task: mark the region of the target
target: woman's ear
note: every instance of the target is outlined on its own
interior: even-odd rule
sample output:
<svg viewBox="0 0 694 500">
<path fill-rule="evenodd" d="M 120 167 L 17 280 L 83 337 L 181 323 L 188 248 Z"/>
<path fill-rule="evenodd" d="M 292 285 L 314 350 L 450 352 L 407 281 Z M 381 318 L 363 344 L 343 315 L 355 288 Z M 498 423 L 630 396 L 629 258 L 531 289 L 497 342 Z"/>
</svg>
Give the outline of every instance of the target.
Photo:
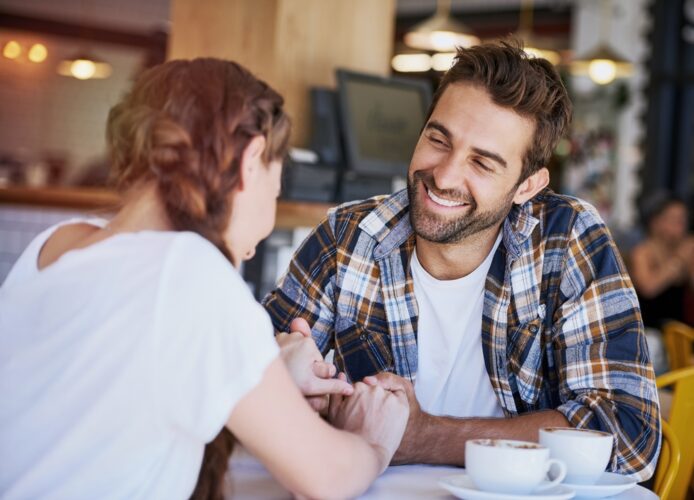
<svg viewBox="0 0 694 500">
<path fill-rule="evenodd" d="M 255 136 L 249 141 L 244 150 L 241 157 L 239 182 L 238 189 L 243 190 L 250 180 L 256 173 L 259 167 L 263 167 L 262 157 L 266 144 L 265 136 L 260 135 Z"/>
<path fill-rule="evenodd" d="M 517 188 L 513 201 L 516 204 L 521 205 L 532 198 L 549 184 L 549 172 L 547 168 L 543 167 L 523 181 Z"/>
</svg>

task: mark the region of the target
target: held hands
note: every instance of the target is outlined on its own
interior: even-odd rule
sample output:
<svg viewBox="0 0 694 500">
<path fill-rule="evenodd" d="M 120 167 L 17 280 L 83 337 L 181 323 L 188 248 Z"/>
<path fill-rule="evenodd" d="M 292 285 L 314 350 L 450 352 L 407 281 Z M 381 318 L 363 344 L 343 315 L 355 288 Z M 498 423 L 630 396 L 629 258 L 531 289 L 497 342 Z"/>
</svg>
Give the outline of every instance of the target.
<svg viewBox="0 0 694 500">
<path fill-rule="evenodd" d="M 409 412 L 407 397 L 404 391 L 400 389 L 390 390 L 385 389 L 380 385 L 369 385 L 359 382 L 354 385 L 354 393 L 350 396 L 332 395 L 330 399 L 329 420 L 335 427 L 358 434 L 371 445 L 381 457 L 382 471 L 387 467 L 399 445 L 407 424 Z M 344 374 L 339 374 L 340 379 L 344 378 Z"/>
<path fill-rule="evenodd" d="M 398 391 L 405 395 L 409 408 L 409 417 L 405 431 L 399 446 L 392 460 L 392 464 L 401 464 L 417 462 L 417 453 L 423 449 L 426 438 L 425 430 L 433 416 L 423 412 L 416 398 L 412 383 L 408 380 L 392 373 L 383 372 L 373 376 L 364 377 L 363 383 L 371 387 L 379 387 L 391 391 Z"/>
<path fill-rule="evenodd" d="M 303 319 L 297 317 L 290 325 L 291 333 L 281 333 L 276 336 L 276 340 L 280 348 L 280 354 L 293 380 L 312 407 L 318 412 L 327 409 L 328 402 L 326 396 L 330 394 L 349 395 L 353 393 L 353 387 L 343 378 L 333 378 L 336 372 L 335 366 L 324 361 L 322 356 L 311 336 L 309 324 Z"/>
</svg>

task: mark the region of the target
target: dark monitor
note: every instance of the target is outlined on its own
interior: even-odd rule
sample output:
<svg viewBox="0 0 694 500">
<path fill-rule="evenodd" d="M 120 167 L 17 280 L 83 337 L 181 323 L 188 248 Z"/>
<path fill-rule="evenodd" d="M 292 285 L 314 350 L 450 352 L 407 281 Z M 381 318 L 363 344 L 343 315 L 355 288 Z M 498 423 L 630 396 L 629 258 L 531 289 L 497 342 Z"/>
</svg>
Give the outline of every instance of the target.
<svg viewBox="0 0 694 500">
<path fill-rule="evenodd" d="M 431 100 L 431 85 L 426 81 L 392 77 L 388 78 L 338 69 L 337 73 L 340 114 L 348 165 L 351 170 L 365 175 L 384 176 L 405 176 Z"/>
</svg>

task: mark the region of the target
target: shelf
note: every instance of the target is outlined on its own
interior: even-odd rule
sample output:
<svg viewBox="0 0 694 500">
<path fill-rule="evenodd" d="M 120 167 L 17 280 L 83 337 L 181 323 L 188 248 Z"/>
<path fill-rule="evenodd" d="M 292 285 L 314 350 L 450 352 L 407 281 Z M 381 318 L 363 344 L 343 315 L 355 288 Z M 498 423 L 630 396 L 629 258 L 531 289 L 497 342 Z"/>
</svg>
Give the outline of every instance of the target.
<svg viewBox="0 0 694 500">
<path fill-rule="evenodd" d="M 0 187 L 0 205 L 6 204 L 23 205 L 47 208 L 89 210 L 117 210 L 120 198 L 116 192 L 103 188 L 34 187 Z M 279 229 L 291 229 L 297 227 L 312 227 L 316 225 L 325 217 L 327 210 L 333 206 L 332 204 L 284 200 L 279 200 L 277 208 L 276 223 L 275 227 Z"/>
</svg>

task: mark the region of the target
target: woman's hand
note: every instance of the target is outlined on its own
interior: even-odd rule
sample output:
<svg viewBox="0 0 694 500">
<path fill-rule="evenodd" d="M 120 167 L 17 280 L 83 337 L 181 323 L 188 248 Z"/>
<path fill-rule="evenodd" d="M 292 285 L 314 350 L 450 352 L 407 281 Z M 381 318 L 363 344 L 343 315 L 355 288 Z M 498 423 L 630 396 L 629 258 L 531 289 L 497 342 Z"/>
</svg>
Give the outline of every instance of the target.
<svg viewBox="0 0 694 500">
<path fill-rule="evenodd" d="M 334 426 L 354 433 L 360 436 L 373 446 L 382 458 L 382 472 L 387 467 L 399 446 L 408 421 L 409 413 L 409 407 L 407 397 L 404 390 L 397 389 L 392 391 L 385 389 L 380 385 L 369 385 L 359 382 L 354 385 L 354 393 L 348 397 L 334 395 L 330 397 L 329 420 Z"/>
<path fill-rule="evenodd" d="M 326 363 L 311 336 L 308 324 L 304 319 L 296 318 L 290 325 L 291 333 L 281 333 L 276 336 L 276 340 L 280 348 L 280 355 L 286 366 L 294 382 L 299 388 L 310 404 L 317 412 L 327 409 L 328 402 L 326 396 L 330 394 L 349 395 L 353 393 L 353 388 L 344 378 L 333 378 L 337 372 L 334 364 Z"/>
</svg>

